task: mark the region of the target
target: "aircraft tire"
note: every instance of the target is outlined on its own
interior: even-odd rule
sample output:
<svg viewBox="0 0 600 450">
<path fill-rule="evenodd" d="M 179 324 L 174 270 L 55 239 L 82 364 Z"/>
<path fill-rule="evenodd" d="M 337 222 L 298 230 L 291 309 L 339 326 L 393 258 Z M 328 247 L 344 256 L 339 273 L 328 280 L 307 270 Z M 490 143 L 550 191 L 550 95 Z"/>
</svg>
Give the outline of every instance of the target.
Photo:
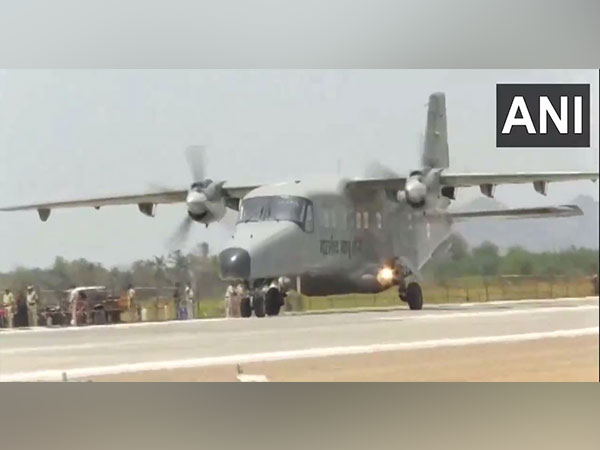
<svg viewBox="0 0 600 450">
<path fill-rule="evenodd" d="M 421 287 L 416 283 L 412 282 L 407 286 L 406 295 L 407 302 L 411 310 L 421 310 L 423 305 L 423 299 Z"/>
<path fill-rule="evenodd" d="M 265 298 L 262 296 L 257 296 L 253 298 L 252 306 L 256 317 L 261 317 L 261 318 L 265 316 Z"/>
<path fill-rule="evenodd" d="M 240 302 L 240 313 L 241 317 L 246 318 L 250 317 L 252 313 L 252 308 L 251 304 L 250 299 L 246 297 L 247 298 L 242 298 Z"/>
<path fill-rule="evenodd" d="M 283 301 L 283 299 L 280 291 L 272 287 L 267 293 L 265 299 L 265 304 L 266 314 L 269 316 L 275 316 L 279 314 Z"/>
</svg>

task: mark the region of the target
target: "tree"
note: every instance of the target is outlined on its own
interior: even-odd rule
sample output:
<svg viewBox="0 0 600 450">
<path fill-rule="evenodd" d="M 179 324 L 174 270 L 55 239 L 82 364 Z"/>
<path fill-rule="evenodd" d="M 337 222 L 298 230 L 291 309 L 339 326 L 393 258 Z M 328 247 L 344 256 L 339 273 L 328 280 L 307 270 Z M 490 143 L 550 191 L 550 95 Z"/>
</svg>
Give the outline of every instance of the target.
<svg viewBox="0 0 600 450">
<path fill-rule="evenodd" d="M 186 282 L 190 277 L 190 263 L 188 257 L 181 252 L 181 250 L 177 250 L 170 253 L 168 259 L 171 272 L 175 281 Z"/>
<path fill-rule="evenodd" d="M 502 273 L 507 274 L 532 275 L 535 271 L 534 255 L 520 247 L 513 247 L 508 250 L 501 263 Z"/>
<path fill-rule="evenodd" d="M 158 287 L 164 287 L 166 283 L 167 279 L 167 273 L 166 275 L 167 268 L 166 259 L 162 256 L 155 256 L 153 261 L 151 263 L 154 269 L 155 277 L 155 281 Z"/>
<path fill-rule="evenodd" d="M 454 233 L 450 236 L 448 240 L 450 244 L 449 250 L 450 256 L 453 261 L 459 261 L 465 259 L 469 254 L 469 247 L 467 241 L 459 234 Z"/>
<path fill-rule="evenodd" d="M 473 258 L 480 275 L 489 276 L 498 274 L 498 271 L 500 263 L 499 249 L 496 245 L 488 241 L 473 249 Z"/>
</svg>

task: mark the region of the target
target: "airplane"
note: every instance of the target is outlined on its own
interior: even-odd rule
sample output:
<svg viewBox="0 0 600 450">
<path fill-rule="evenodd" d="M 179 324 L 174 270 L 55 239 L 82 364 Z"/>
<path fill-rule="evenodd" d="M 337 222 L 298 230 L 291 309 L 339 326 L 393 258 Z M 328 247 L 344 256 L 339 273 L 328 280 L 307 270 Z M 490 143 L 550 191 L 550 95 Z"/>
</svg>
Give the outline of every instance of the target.
<svg viewBox="0 0 600 450">
<path fill-rule="evenodd" d="M 241 306 L 242 317 L 250 317 L 253 313 L 258 317 L 278 315 L 286 293 L 293 289 L 307 296 L 355 293 L 375 293 L 397 286 L 399 295 L 412 311 L 423 308 L 420 271 L 436 250 L 446 243 L 455 221 L 486 217 L 514 219 L 525 218 L 568 217 L 582 215 L 581 209 L 573 205 L 532 208 L 518 208 L 488 211 L 452 212 L 447 210 L 459 188 L 479 185 L 482 195 L 493 197 L 497 185 L 531 183 L 536 192 L 546 196 L 548 183 L 572 180 L 598 180 L 598 172 L 455 173 L 449 171 L 449 153 L 447 133 L 446 103 L 444 93 L 433 93 L 429 98 L 421 165 L 406 176 L 391 175 L 350 179 L 338 176 L 298 179 L 276 184 L 237 186 L 204 177 L 204 148 L 196 146 L 188 147 L 187 155 L 194 179 L 189 188 L 140 194 L 5 207 L 1 211 L 37 210 L 41 221 L 47 221 L 52 209 L 137 204 L 141 214 L 154 217 L 157 204 L 186 203 L 187 215 L 176 233 L 184 239 L 194 221 L 207 225 L 222 220 L 228 208 L 239 212 L 232 238 L 218 256 L 221 278 L 244 284 L 246 291 Z"/>
</svg>

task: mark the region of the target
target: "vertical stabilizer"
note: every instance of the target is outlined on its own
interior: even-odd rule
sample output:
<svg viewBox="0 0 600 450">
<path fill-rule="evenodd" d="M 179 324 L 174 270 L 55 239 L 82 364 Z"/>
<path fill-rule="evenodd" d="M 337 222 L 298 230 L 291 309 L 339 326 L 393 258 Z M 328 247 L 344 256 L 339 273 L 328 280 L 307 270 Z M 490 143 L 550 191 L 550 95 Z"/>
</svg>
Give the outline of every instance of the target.
<svg viewBox="0 0 600 450">
<path fill-rule="evenodd" d="M 449 153 L 447 135 L 447 124 L 445 98 L 445 93 L 433 93 L 429 98 L 427 120 L 422 159 L 422 163 L 424 167 L 435 168 L 449 168 Z"/>
</svg>

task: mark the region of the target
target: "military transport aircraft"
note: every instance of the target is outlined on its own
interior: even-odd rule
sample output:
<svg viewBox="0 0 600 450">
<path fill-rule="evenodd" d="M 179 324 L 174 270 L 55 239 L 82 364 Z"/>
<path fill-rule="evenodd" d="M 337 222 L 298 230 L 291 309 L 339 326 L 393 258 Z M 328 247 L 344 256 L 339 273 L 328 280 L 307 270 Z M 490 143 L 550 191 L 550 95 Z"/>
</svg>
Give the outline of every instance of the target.
<svg viewBox="0 0 600 450">
<path fill-rule="evenodd" d="M 193 184 L 187 189 L 132 195 L 37 204 L 0 208 L 1 211 L 37 210 L 41 220 L 46 222 L 52 209 L 74 207 L 102 207 L 110 205 L 137 204 L 141 213 L 154 217 L 157 204 L 184 202 L 188 213 L 178 231 L 179 237 L 185 237 L 194 221 L 207 224 L 220 221 L 229 208 L 240 212 L 231 240 L 219 256 L 222 279 L 244 282 L 248 295 L 242 300 L 242 316 L 249 317 L 253 310 L 256 316 L 278 315 L 287 291 L 294 288 L 305 295 L 378 292 L 397 284 L 400 297 L 414 310 L 421 309 L 423 304 L 419 271 L 432 255 L 448 238 L 454 221 L 483 217 L 520 218 L 581 216 L 582 212 L 576 205 L 454 213 L 446 211 L 459 187 L 479 186 L 483 195 L 493 197 L 496 185 L 511 183 L 531 183 L 538 193 L 546 195 L 549 182 L 587 179 L 597 181 L 598 172 L 460 174 L 447 171 L 449 164 L 445 99 L 444 93 L 433 93 L 429 99 L 421 167 L 404 176 L 392 176 L 351 179 L 336 176 L 294 180 L 283 183 L 258 186 L 234 186 L 222 181 L 213 181 L 205 177 L 202 147 L 189 147 L 187 154 L 194 178 Z"/>
</svg>

